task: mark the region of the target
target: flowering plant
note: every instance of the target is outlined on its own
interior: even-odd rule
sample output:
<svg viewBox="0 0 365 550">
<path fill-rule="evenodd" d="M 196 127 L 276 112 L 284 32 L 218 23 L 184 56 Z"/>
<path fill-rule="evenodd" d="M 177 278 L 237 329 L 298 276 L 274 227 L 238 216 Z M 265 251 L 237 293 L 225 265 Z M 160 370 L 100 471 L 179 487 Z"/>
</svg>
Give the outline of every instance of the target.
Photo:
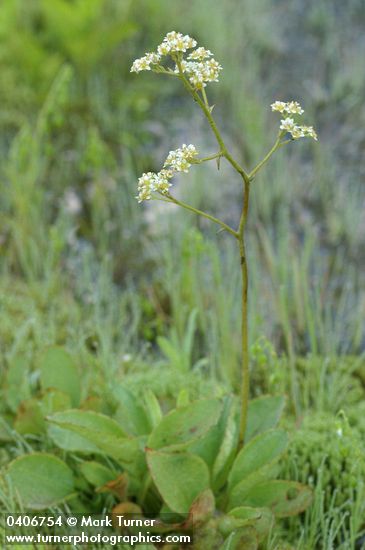
<svg viewBox="0 0 365 550">
<path fill-rule="evenodd" d="M 173 31 L 168 33 L 155 52 L 149 52 L 143 57 L 134 61 L 130 71 L 138 73 L 146 70 L 175 77 L 181 81 L 185 88 L 202 110 L 216 139 L 219 149 L 217 153 L 200 159 L 195 145 L 184 145 L 175 151 L 170 151 L 161 171 L 157 173 L 149 172 L 142 175 L 138 181 L 138 202 L 155 199 L 173 203 L 206 218 L 219 225 L 238 241 L 242 279 L 242 334 L 241 405 L 239 447 L 243 446 L 245 436 L 249 395 L 249 368 L 247 310 L 248 275 L 245 234 L 249 208 L 250 191 L 252 183 L 258 172 L 278 149 L 294 140 L 307 137 L 317 140 L 317 134 L 312 126 L 298 125 L 297 120 L 304 112 L 298 101 L 275 101 L 271 106 L 272 111 L 279 113 L 283 116 L 274 145 L 261 161 L 250 171 L 246 170 L 230 153 L 212 115 L 213 106 L 210 105 L 205 88 L 209 82 L 217 82 L 222 67 L 212 56 L 212 51 L 197 46 L 196 40 L 189 36 Z M 237 229 L 228 225 L 223 221 L 209 214 L 183 202 L 172 195 L 170 191 L 172 178 L 178 172 L 188 172 L 191 165 L 225 157 L 242 179 L 243 185 L 242 211 Z"/>
<path fill-rule="evenodd" d="M 119 515 L 141 514 L 157 518 L 151 532 L 149 548 L 174 549 L 167 539 L 173 533 L 191 534 L 194 526 L 194 550 L 235 550 L 264 548 L 275 519 L 298 514 L 311 503 L 311 488 L 293 481 L 277 479 L 278 463 L 287 447 L 288 437 L 285 431 L 276 427 L 286 401 L 280 396 L 265 396 L 249 401 L 249 368 L 247 314 L 248 273 L 245 244 L 245 236 L 251 185 L 258 172 L 278 149 L 293 140 L 306 136 L 317 139 L 313 127 L 301 126 L 296 122 L 304 111 L 297 102 L 274 102 L 271 109 L 283 115 L 275 144 L 260 163 L 248 172 L 230 153 L 214 121 L 206 90 L 207 84 L 218 80 L 221 68 L 208 49 L 198 47 L 194 38 L 171 31 L 156 50 L 133 62 L 132 72 L 148 70 L 178 78 L 201 108 L 217 140 L 218 152 L 202 158 L 192 143 L 170 151 L 160 172 L 143 174 L 138 183 L 138 201 L 157 199 L 178 205 L 217 224 L 235 238 L 238 244 L 242 278 L 242 375 L 240 400 L 233 396 L 192 401 L 184 390 L 178 396 L 175 408 L 165 415 L 155 395 L 148 388 L 139 398 L 117 381 L 108 388 L 102 401 L 108 414 L 94 411 L 82 396 L 77 367 L 72 358 L 61 348 L 48 349 L 40 365 L 40 391 L 38 396 L 24 401 L 14 427 L 20 433 L 46 433 L 62 458 L 43 452 L 26 454 L 13 460 L 7 468 L 7 478 L 23 509 L 40 510 L 66 502 L 73 512 L 85 508 L 81 496 L 93 488 L 97 499 L 107 493 L 106 505 Z M 170 193 L 175 173 L 188 172 L 192 165 L 213 160 L 227 160 L 241 177 L 243 186 L 242 210 L 237 228 L 176 198 Z M 8 397 L 14 403 L 14 384 Z M 11 378 L 16 380 L 17 367 Z M 39 474 L 34 482 L 34 470 Z"/>
</svg>

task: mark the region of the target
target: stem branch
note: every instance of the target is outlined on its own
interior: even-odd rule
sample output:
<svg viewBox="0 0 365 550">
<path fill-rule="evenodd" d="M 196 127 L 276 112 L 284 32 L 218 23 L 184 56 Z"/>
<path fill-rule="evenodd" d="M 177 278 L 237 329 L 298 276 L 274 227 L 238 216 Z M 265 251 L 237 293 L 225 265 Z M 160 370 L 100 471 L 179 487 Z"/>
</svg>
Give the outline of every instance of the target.
<svg viewBox="0 0 365 550">
<path fill-rule="evenodd" d="M 165 202 L 169 202 L 173 203 L 190 211 L 196 214 L 206 218 L 215 223 L 219 225 L 225 230 L 232 234 L 238 240 L 238 235 L 236 231 L 231 227 L 225 223 L 221 220 L 211 215 L 192 206 L 183 202 L 183 201 L 177 199 L 170 194 L 166 194 L 164 199 L 158 199 L 160 200 L 164 200 Z"/>
<path fill-rule="evenodd" d="M 253 180 L 258 171 L 264 166 L 275 152 L 281 145 L 280 136 L 281 138 L 281 133 L 279 133 L 279 134 L 276 141 L 270 150 L 265 156 L 262 161 L 258 163 L 256 167 L 248 174 L 249 180 Z"/>
</svg>

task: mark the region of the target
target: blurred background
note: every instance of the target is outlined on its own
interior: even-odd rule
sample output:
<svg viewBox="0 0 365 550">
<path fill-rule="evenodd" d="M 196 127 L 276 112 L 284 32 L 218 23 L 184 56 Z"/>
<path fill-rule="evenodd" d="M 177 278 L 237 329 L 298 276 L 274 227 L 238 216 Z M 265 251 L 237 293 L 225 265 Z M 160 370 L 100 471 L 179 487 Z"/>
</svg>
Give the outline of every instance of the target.
<svg viewBox="0 0 365 550">
<path fill-rule="evenodd" d="M 155 48 L 171 29 L 190 34 L 211 51 L 223 67 L 219 83 L 207 87 L 215 118 L 235 156 L 250 170 L 275 142 L 279 119 L 269 108 L 273 100 L 298 100 L 305 110 L 304 123 L 315 126 L 320 141 L 304 140 L 281 149 L 254 182 L 248 232 L 248 255 L 250 275 L 250 341 L 252 376 L 251 395 L 286 392 L 290 419 L 305 419 L 294 446 L 294 477 L 317 486 L 315 516 L 310 510 L 305 517 L 307 548 L 314 549 L 316 540 L 326 541 L 320 548 L 333 548 L 334 541 L 352 540 L 346 548 L 354 548 L 363 519 L 364 501 L 360 491 L 348 501 L 349 480 L 338 472 L 350 472 L 357 486 L 360 474 L 340 459 L 332 435 L 338 432 L 338 413 L 341 409 L 359 436 L 343 445 L 351 459 L 356 440 L 365 473 L 364 437 L 365 337 L 365 186 L 365 65 L 364 0 L 222 0 L 218 2 L 203 0 L 3 0 L 0 5 L 0 345 L 1 415 L 19 434 L 10 436 L 0 424 L 0 438 L 11 442 L 0 460 L 1 464 L 30 449 L 22 435 L 32 433 L 35 447 L 49 446 L 44 426 L 34 425 L 29 397 L 39 392 L 39 356 L 48 345 L 63 345 L 73 354 L 80 369 L 85 406 L 104 411 L 108 392 L 115 379 L 125 380 L 136 393 L 147 386 L 168 403 L 188 385 L 193 395 L 220 393 L 237 388 L 240 349 L 239 272 L 236 245 L 228 236 L 189 213 L 156 202 L 139 205 L 135 199 L 138 177 L 145 171 L 158 171 L 169 150 L 191 142 L 205 156 L 216 152 L 216 146 L 201 112 L 175 80 L 150 73 L 130 74 L 132 60 Z M 204 209 L 234 225 L 238 223 L 242 183 L 223 161 L 219 173 L 214 163 L 197 167 L 175 183 L 176 194 L 196 207 Z M 358 523 L 346 522 L 345 534 L 339 532 L 345 509 L 332 507 L 338 501 Z M 332 457 L 322 478 L 317 472 L 329 452 Z M 328 490 L 325 508 L 321 482 Z"/>
<path fill-rule="evenodd" d="M 268 107 L 273 100 L 297 99 L 304 105 L 306 122 L 316 126 L 320 143 L 297 143 L 281 150 L 255 183 L 249 231 L 251 344 L 264 336 L 280 355 L 356 355 L 364 350 L 364 221 L 365 67 L 363 62 L 365 9 L 362 0 L 271 1 L 223 0 L 214 6 L 207 0 L 180 2 L 137 0 L 5 0 L 0 6 L 0 145 L 2 153 L 0 219 L 2 309 L 1 348 L 39 345 L 40 341 L 96 346 L 104 359 L 118 366 L 122 356 L 168 355 L 186 348 L 184 360 L 191 366 L 201 360 L 224 380 L 234 381 L 239 351 L 237 297 L 239 280 L 235 251 L 229 238 L 191 215 L 155 203 L 139 206 L 135 199 L 137 178 L 142 171 L 158 170 L 168 150 L 190 141 L 206 154 L 216 151 L 207 124 L 177 82 L 149 73 L 129 74 L 132 61 L 157 45 L 171 28 L 191 34 L 203 45 L 211 49 L 224 68 L 220 83 L 209 86 L 216 117 L 231 147 L 247 168 L 254 166 L 274 141 L 278 120 Z M 219 174 L 212 166 L 197 167 L 177 185 L 179 196 L 228 220 L 237 220 L 241 184 L 226 165 Z"/>
</svg>

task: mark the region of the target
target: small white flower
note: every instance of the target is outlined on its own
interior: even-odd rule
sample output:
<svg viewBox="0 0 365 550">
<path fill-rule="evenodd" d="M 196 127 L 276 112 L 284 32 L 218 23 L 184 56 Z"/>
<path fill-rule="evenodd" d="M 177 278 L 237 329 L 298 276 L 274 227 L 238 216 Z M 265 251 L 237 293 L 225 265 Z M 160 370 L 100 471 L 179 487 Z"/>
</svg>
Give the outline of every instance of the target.
<svg viewBox="0 0 365 550">
<path fill-rule="evenodd" d="M 284 130 L 288 132 L 292 132 L 296 127 L 295 122 L 294 124 L 294 119 L 288 117 L 286 118 L 281 120 L 280 127 L 281 130 Z"/>
<path fill-rule="evenodd" d="M 150 200 L 152 191 L 155 189 L 156 174 L 152 172 L 144 173 L 138 180 L 138 195 L 137 197 L 139 202 L 142 202 L 144 200 Z"/>
<path fill-rule="evenodd" d="M 298 139 L 304 137 L 311 137 L 315 140 L 318 140 L 316 132 L 312 126 L 300 126 L 295 123 L 293 118 L 288 117 L 281 120 L 280 129 L 290 133 L 293 139 Z"/>
<path fill-rule="evenodd" d="M 275 101 L 271 106 L 272 111 L 277 111 L 281 113 L 294 114 L 298 114 L 300 115 L 304 113 L 304 111 L 298 102 L 294 101 L 289 102 Z"/>
<path fill-rule="evenodd" d="M 301 128 L 303 132 L 305 137 L 311 137 L 316 141 L 318 141 L 318 137 L 316 132 L 312 126 L 302 126 Z"/>
<path fill-rule="evenodd" d="M 286 104 L 286 112 L 290 114 L 298 114 L 300 115 L 304 113 L 304 111 L 298 102 L 294 101 L 292 101 Z"/>
<path fill-rule="evenodd" d="M 281 101 L 275 101 L 275 102 L 271 104 L 271 107 L 272 111 L 277 111 L 283 113 L 286 111 L 286 103 Z"/>
<path fill-rule="evenodd" d="M 187 50 L 195 47 L 197 43 L 195 40 L 188 35 L 184 35 L 181 33 L 174 31 L 167 33 L 162 43 L 158 46 L 157 51 L 159 55 L 166 55 L 177 52 L 181 52 L 185 53 Z"/>
<path fill-rule="evenodd" d="M 203 47 L 199 47 L 189 54 L 188 59 L 201 61 L 210 57 L 213 55 L 211 51 L 206 49 Z"/>
<path fill-rule="evenodd" d="M 293 126 L 295 127 L 291 130 L 290 131 L 291 134 L 293 139 L 298 139 L 305 136 L 303 129 L 301 126 Z"/>
<path fill-rule="evenodd" d="M 190 81 L 194 88 L 199 89 L 205 87 L 207 82 L 218 82 L 219 73 L 222 69 L 221 65 L 214 59 L 207 59 L 203 61 L 182 61 L 181 66 L 183 72 L 187 74 Z M 174 72 L 179 72 L 178 67 L 176 67 Z"/>
<path fill-rule="evenodd" d="M 151 70 L 151 66 L 149 65 L 154 65 L 159 63 L 160 61 L 160 55 L 156 53 L 152 52 L 147 52 L 144 57 L 135 60 L 133 63 L 130 71 L 138 73 L 144 70 L 148 70 L 147 71 Z"/>
</svg>

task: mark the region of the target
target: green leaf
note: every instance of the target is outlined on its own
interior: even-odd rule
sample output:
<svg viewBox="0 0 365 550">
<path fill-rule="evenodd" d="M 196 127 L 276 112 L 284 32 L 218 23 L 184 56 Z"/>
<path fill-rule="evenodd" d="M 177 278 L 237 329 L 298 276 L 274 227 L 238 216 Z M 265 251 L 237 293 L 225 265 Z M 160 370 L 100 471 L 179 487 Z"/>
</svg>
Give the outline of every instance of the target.
<svg viewBox="0 0 365 550">
<path fill-rule="evenodd" d="M 276 459 L 285 451 L 288 443 L 288 438 L 286 432 L 282 430 L 269 430 L 251 439 L 249 443 L 243 447 L 237 456 L 229 476 L 229 491 L 240 482 Z"/>
<path fill-rule="evenodd" d="M 279 473 L 280 470 L 277 464 L 277 461 L 273 461 L 250 475 L 233 487 L 229 494 L 228 510 L 247 504 L 246 499 L 247 494 L 258 485 L 270 479 L 275 479 Z"/>
<path fill-rule="evenodd" d="M 44 432 L 46 427 L 43 413 L 40 401 L 34 398 L 33 398 L 20 403 L 14 423 L 14 429 L 19 433 L 23 435 L 31 434 L 34 435 L 39 435 Z"/>
<path fill-rule="evenodd" d="M 29 361 L 23 356 L 16 356 L 11 360 L 5 376 L 5 397 L 8 405 L 12 412 L 16 412 L 21 402 L 30 398 L 30 386 L 28 377 Z"/>
<path fill-rule="evenodd" d="M 215 511 L 215 500 L 214 495 L 211 489 L 207 489 L 200 494 L 195 500 L 192 505 L 189 511 L 189 517 L 186 526 L 192 526 L 195 528 L 200 524 L 206 523 L 213 515 Z"/>
<path fill-rule="evenodd" d="M 70 407 L 70 397 L 66 394 L 57 390 L 49 389 L 39 398 L 32 398 L 21 403 L 18 409 L 16 418 L 14 422 L 14 427 L 17 432 L 21 434 L 28 435 L 26 434 L 39 435 L 45 433 L 47 428 L 45 420 L 46 416 L 60 410 L 64 410 Z"/>
<path fill-rule="evenodd" d="M 196 401 L 186 406 L 174 410 L 165 416 L 152 432 L 147 442 L 148 448 L 157 449 L 168 448 L 169 450 L 186 448 L 191 443 L 201 438 L 213 426 L 218 422 L 222 406 L 218 399 Z"/>
<path fill-rule="evenodd" d="M 185 388 L 184 388 L 182 389 L 181 389 L 177 397 L 176 404 L 176 408 L 184 407 L 185 406 L 189 405 L 190 401 L 189 391 Z"/>
<path fill-rule="evenodd" d="M 306 509 L 310 504 L 312 500 L 312 492 L 310 488 L 302 484 L 293 481 L 273 480 L 256 485 L 252 490 L 248 492 L 245 498 L 245 504 L 252 506 L 266 507 L 270 508 L 276 517 L 286 517 L 298 514 Z"/>
<path fill-rule="evenodd" d="M 73 406 L 78 406 L 80 402 L 80 379 L 78 371 L 73 359 L 65 349 L 58 347 L 51 347 L 46 351 L 41 359 L 39 367 L 40 369 L 40 381 L 43 390 L 50 388 L 56 389 L 69 395 Z"/>
<path fill-rule="evenodd" d="M 238 440 L 238 427 L 236 419 L 236 409 L 235 402 L 231 399 L 227 399 L 224 408 L 222 415 L 223 427 L 223 433 L 220 447 L 216 455 L 212 471 L 213 483 L 214 490 L 219 489 L 223 486 L 225 482 L 236 452 Z"/>
<path fill-rule="evenodd" d="M 209 472 L 207 466 L 201 458 L 187 453 L 170 453 L 147 450 L 147 462 L 154 482 L 165 503 L 168 505 L 171 510 L 180 514 L 187 514 L 196 498 L 204 491 L 209 488 Z"/>
<path fill-rule="evenodd" d="M 81 463 L 80 470 L 83 475 L 88 482 L 95 487 L 98 488 L 115 479 L 117 474 L 105 466 L 95 461 L 86 461 Z"/>
<path fill-rule="evenodd" d="M 266 396 L 250 400 L 248 408 L 247 429 L 246 427 L 245 441 L 246 443 L 255 436 L 265 431 L 276 427 L 285 406 L 285 397 L 281 396 Z"/>
<path fill-rule="evenodd" d="M 16 495 L 18 496 L 21 503 L 25 508 L 34 509 L 42 509 L 54 506 L 62 502 L 71 496 L 74 489 L 74 483 L 72 471 L 64 462 L 55 456 L 44 453 L 36 453 L 28 455 L 24 455 L 11 462 L 8 467 L 7 475 Z"/>
<path fill-rule="evenodd" d="M 194 441 L 186 447 L 186 450 L 191 453 L 201 457 L 206 463 L 210 471 L 212 470 L 219 454 L 223 451 L 222 447 L 224 443 L 224 439 L 227 425 L 227 417 L 229 414 L 231 409 L 232 399 L 228 397 L 223 402 L 223 410 L 217 423 L 210 428 L 207 433 L 203 435 L 200 439 Z M 236 452 L 234 448 L 232 452 Z"/>
<path fill-rule="evenodd" d="M 102 452 L 124 463 L 132 463 L 136 460 L 139 449 L 139 443 L 137 439 L 131 439 L 127 438 L 125 433 L 118 423 L 114 420 L 102 414 L 91 411 L 84 411 L 76 409 L 57 413 L 47 419 L 50 422 L 62 428 L 70 431 L 84 438 L 94 445 Z"/>
<path fill-rule="evenodd" d="M 67 394 L 58 390 L 48 389 L 42 396 L 40 402 L 41 409 L 43 413 L 44 417 L 60 411 L 66 410 L 71 408 L 71 403 L 70 396 Z"/>
<path fill-rule="evenodd" d="M 213 466 L 213 464 L 218 452 L 222 437 L 222 430 L 218 423 L 217 425 L 213 426 L 199 439 L 194 441 L 186 446 L 185 450 L 190 453 L 198 456 L 204 460 L 210 471 Z"/>
<path fill-rule="evenodd" d="M 114 388 L 113 392 L 118 402 L 118 407 L 114 418 L 120 423 L 128 434 L 133 435 L 144 435 L 149 433 L 151 428 L 147 415 L 142 406 L 140 406 L 135 396 L 120 384 Z"/>
<path fill-rule="evenodd" d="M 230 533 L 246 526 L 250 526 L 254 524 L 254 522 L 260 519 L 260 514 L 258 510 L 254 508 L 248 507 L 242 507 L 239 509 L 243 511 L 241 515 L 237 516 L 225 515 L 219 518 L 218 524 L 218 528 L 221 534 L 225 537 L 229 536 Z M 239 508 L 234 509 L 238 510 Z"/>
<path fill-rule="evenodd" d="M 86 454 L 103 454 L 99 447 L 98 447 L 92 443 L 87 439 L 70 430 L 59 426 L 55 424 L 50 424 L 47 431 L 49 436 L 55 444 L 61 449 L 70 452 L 76 452 Z"/>
<path fill-rule="evenodd" d="M 156 427 L 162 419 L 163 414 L 159 403 L 155 395 L 149 388 L 144 391 L 143 396 L 144 401 L 150 423 L 152 428 Z"/>
<path fill-rule="evenodd" d="M 252 525 L 258 535 L 259 540 L 261 540 L 269 534 L 272 527 L 274 523 L 274 516 L 272 512 L 269 508 L 254 508 L 245 506 L 241 506 L 233 509 L 229 512 L 228 516 L 232 518 L 242 519 L 246 521 L 246 525 Z"/>
</svg>

